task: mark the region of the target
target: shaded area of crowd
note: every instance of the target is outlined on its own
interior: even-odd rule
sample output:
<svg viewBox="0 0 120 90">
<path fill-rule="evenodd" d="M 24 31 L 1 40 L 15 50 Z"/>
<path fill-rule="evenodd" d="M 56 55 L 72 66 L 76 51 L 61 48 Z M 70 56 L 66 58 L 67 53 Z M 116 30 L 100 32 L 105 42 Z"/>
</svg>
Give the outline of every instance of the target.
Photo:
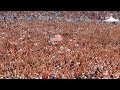
<svg viewBox="0 0 120 90">
<path fill-rule="evenodd" d="M 0 14 L 0 20 L 39 20 L 43 21 L 45 20 L 50 21 L 48 20 L 59 21 L 76 22 L 83 21 L 87 20 L 85 21 L 94 20 L 104 20 L 106 16 L 109 16 L 112 12 L 113 16 L 113 17 L 118 18 L 120 18 L 119 13 L 120 15 L 120 12 L 118 11 L 1 11 Z"/>
</svg>

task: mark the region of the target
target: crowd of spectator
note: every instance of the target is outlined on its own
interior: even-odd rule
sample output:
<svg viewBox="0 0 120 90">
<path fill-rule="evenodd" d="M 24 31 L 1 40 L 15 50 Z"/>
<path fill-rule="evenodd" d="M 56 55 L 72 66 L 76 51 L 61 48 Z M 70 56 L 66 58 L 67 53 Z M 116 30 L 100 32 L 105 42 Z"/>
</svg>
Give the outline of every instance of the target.
<svg viewBox="0 0 120 90">
<path fill-rule="evenodd" d="M 93 20 L 104 20 L 106 16 L 109 16 L 112 12 L 113 16 L 113 17 L 118 18 L 120 17 L 119 15 L 119 11 L 1 11 L 0 14 L 0 20 L 17 20 L 15 19 L 20 20 L 48 20 L 46 21 L 51 20 L 55 20 L 53 21 L 57 20 L 57 21 L 59 20 L 64 21 L 68 21 L 65 19 L 71 19 L 71 21 L 81 21 L 81 18 L 85 18 Z"/>
<path fill-rule="evenodd" d="M 65 18 L 75 18 L 81 16 L 85 16 L 91 19 L 100 18 L 100 19 L 110 13 L 115 13 L 117 12 L 99 11 L 62 11 L 5 11 L 7 12 L 2 11 L 0 15 L 6 17 L 0 21 L 0 78 L 5 78 L 5 79 L 9 78 L 18 79 L 55 79 L 116 79 L 120 78 L 120 26 L 118 25 L 101 23 L 99 24 L 92 22 L 84 22 L 78 23 L 64 22 Z M 46 16 L 63 17 L 61 22 L 50 22 L 46 21 L 44 22 L 37 20 L 33 18 L 28 20 L 25 20 L 27 16 L 35 17 L 41 16 Z M 7 20 L 9 16 L 13 16 L 14 20 Z"/>
</svg>

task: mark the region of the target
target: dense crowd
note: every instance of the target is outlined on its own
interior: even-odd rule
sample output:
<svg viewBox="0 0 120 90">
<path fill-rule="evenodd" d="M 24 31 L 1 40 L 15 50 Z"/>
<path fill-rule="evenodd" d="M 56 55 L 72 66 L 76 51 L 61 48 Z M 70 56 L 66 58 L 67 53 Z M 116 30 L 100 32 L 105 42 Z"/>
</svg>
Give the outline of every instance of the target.
<svg viewBox="0 0 120 90">
<path fill-rule="evenodd" d="M 106 16 L 109 16 L 112 12 L 113 16 L 113 17 L 118 18 L 120 17 L 119 15 L 119 11 L 68 11 L 70 12 L 66 11 L 1 11 L 0 14 L 0 20 L 17 20 L 15 19 L 20 20 L 55 20 L 53 21 L 57 20 L 66 21 L 70 21 L 66 19 L 71 19 L 71 21 L 82 21 L 84 19 L 99 20 L 104 20 Z"/>
<path fill-rule="evenodd" d="M 98 24 L 93 22 L 85 22 L 75 23 L 60 21 L 56 23 L 57 22 L 44 22 L 33 20 L 18 20 L 17 18 L 29 16 L 42 15 L 57 15 L 65 18 L 76 17 L 80 15 L 85 15 L 90 17 L 88 18 L 93 18 L 94 15 L 90 14 L 91 13 L 100 13 L 100 16 L 105 14 L 108 13 L 107 11 L 103 12 L 104 11 L 98 11 L 100 12 L 94 11 L 90 12 L 90 11 L 71 12 L 63 11 L 58 12 L 51 11 L 47 12 L 43 11 L 11 11 L 7 12 L 0 12 L 0 15 L 7 16 L 13 15 L 15 23 L 8 20 L 6 21 L 1 21 L 0 24 L 0 78 L 1 78 L 26 79 L 116 79 L 120 78 L 120 25 L 108 24 L 102 23 Z"/>
</svg>

